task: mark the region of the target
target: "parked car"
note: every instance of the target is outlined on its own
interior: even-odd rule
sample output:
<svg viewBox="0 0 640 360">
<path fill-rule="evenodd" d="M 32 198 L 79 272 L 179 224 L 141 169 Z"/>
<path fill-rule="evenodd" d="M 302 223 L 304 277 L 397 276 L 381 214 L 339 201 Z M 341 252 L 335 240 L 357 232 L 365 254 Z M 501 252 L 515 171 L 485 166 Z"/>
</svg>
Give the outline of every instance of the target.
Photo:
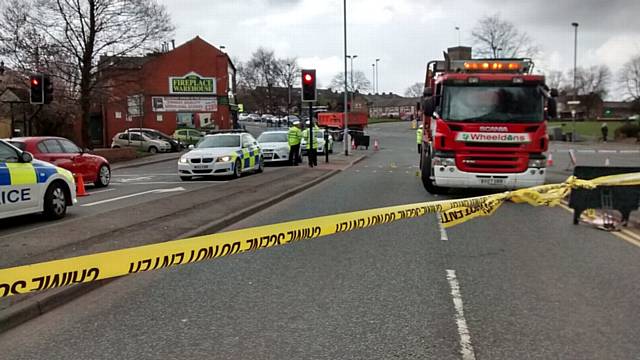
<svg viewBox="0 0 640 360">
<path fill-rule="evenodd" d="M 328 145 L 325 141 L 324 134 L 325 130 L 323 129 L 315 128 L 313 131 L 313 135 L 317 138 L 318 144 L 317 153 L 323 155 L 326 149 L 330 154 L 333 153 L 333 138 L 330 134 L 328 137 Z M 306 155 L 306 151 L 307 143 L 308 139 L 302 137 L 301 142 L 301 151 L 303 155 Z"/>
<path fill-rule="evenodd" d="M 264 131 L 257 139 L 262 149 L 265 162 L 288 162 L 290 149 L 288 142 L 288 131 Z"/>
<path fill-rule="evenodd" d="M 246 121 L 250 120 L 250 114 L 244 113 L 240 113 L 239 116 L 239 120 L 242 121 Z"/>
<path fill-rule="evenodd" d="M 117 134 L 113 137 L 111 146 L 112 148 L 131 147 L 135 147 L 151 153 L 168 152 L 171 150 L 171 146 L 168 142 L 161 140 L 151 138 L 143 133 L 135 132 L 123 132 Z"/>
<path fill-rule="evenodd" d="M 67 170 L 39 160 L 35 160 L 29 152 L 21 150 L 5 141 L 0 140 L 0 194 L 2 194 L 2 205 L 0 213 L 0 219 L 34 213 L 43 213 L 48 219 L 59 219 L 65 216 L 68 206 L 72 206 L 77 202 L 76 195 L 76 185 L 72 173 Z M 46 238 L 46 229 L 42 235 Z"/>
<path fill-rule="evenodd" d="M 196 144 L 203 138 L 204 134 L 198 130 L 194 129 L 186 128 L 178 129 L 173 133 L 173 138 L 183 144 L 188 145 L 192 145 Z"/>
<path fill-rule="evenodd" d="M 160 140 L 168 142 L 171 146 L 171 152 L 177 152 L 182 150 L 183 146 L 181 146 L 180 142 L 168 135 L 155 129 L 147 128 L 130 128 L 124 132 L 139 132 L 143 133 L 149 137 L 153 139 Z"/>
<path fill-rule="evenodd" d="M 111 173 L 109 161 L 103 157 L 89 153 L 68 139 L 59 137 L 20 137 L 18 138 L 12 138 L 7 141 L 21 150 L 31 153 L 35 159 L 48 162 L 67 170 L 76 175 L 82 175 L 84 181 L 88 183 L 92 183 L 97 187 L 105 187 L 109 185 L 111 178 Z"/>
<path fill-rule="evenodd" d="M 260 122 L 261 118 L 260 115 L 253 113 L 251 114 L 249 114 L 249 120 L 255 122 Z"/>
<path fill-rule="evenodd" d="M 180 158 L 178 162 L 178 173 L 181 180 L 186 181 L 190 180 L 195 176 L 220 176 L 231 175 L 237 178 L 243 173 L 251 171 L 261 173 L 264 168 L 264 160 L 260 145 L 258 143 L 251 134 L 239 131 L 207 135 L 196 147 L 190 146 L 191 150 Z"/>
</svg>

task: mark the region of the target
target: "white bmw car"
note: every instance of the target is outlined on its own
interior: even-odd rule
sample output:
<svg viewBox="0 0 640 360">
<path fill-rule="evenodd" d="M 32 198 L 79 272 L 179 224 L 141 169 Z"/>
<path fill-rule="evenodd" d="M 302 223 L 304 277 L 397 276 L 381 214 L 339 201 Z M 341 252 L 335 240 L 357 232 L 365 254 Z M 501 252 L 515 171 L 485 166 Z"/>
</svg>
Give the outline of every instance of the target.
<svg viewBox="0 0 640 360">
<path fill-rule="evenodd" d="M 178 173 L 181 180 L 186 181 L 198 176 L 226 176 L 231 175 L 237 178 L 247 172 L 262 172 L 264 168 L 264 159 L 262 151 L 258 143 L 251 134 L 244 132 L 231 132 L 211 135 L 207 135 L 190 151 L 182 156 L 178 162 Z"/>
<path fill-rule="evenodd" d="M 288 162 L 290 149 L 288 142 L 288 131 L 265 131 L 257 139 L 263 151 L 265 162 Z"/>
</svg>

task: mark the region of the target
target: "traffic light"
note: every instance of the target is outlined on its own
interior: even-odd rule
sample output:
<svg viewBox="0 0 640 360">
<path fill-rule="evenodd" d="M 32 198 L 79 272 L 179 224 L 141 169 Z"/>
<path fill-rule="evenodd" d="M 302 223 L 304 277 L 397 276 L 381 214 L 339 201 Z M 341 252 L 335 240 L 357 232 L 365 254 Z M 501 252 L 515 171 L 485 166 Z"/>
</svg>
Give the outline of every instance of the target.
<svg viewBox="0 0 640 360">
<path fill-rule="evenodd" d="M 44 78 L 43 74 L 35 74 L 30 76 L 30 104 L 44 104 Z"/>
<path fill-rule="evenodd" d="M 53 94 L 54 88 L 53 83 L 51 80 L 50 76 L 46 74 L 43 75 L 44 91 L 44 104 L 48 104 L 52 102 L 53 98 Z"/>
<path fill-rule="evenodd" d="M 301 70 L 302 78 L 302 102 L 313 102 L 317 100 L 316 91 L 316 70 L 315 69 L 311 70 Z"/>
</svg>

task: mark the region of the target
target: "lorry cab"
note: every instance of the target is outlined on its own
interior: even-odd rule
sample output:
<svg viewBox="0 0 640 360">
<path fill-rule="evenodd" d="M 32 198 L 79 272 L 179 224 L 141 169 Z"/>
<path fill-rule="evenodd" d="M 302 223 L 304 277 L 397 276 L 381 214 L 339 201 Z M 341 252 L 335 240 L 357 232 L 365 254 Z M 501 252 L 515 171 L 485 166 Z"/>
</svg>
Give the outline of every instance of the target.
<svg viewBox="0 0 640 360">
<path fill-rule="evenodd" d="M 546 155 L 549 143 L 546 126 L 546 117 L 555 111 L 555 103 L 551 96 L 553 92 L 546 87 L 543 76 L 531 74 L 533 63 L 528 59 L 470 59 L 470 48 L 463 48 L 468 50 L 468 59 L 452 59 L 447 55 L 444 61 L 431 61 L 427 69 L 427 87 L 423 104 L 423 142 L 421 158 L 422 180 L 426 189 L 433 193 L 443 193 L 449 188 L 481 188 L 510 189 L 542 185 L 545 180 Z"/>
</svg>

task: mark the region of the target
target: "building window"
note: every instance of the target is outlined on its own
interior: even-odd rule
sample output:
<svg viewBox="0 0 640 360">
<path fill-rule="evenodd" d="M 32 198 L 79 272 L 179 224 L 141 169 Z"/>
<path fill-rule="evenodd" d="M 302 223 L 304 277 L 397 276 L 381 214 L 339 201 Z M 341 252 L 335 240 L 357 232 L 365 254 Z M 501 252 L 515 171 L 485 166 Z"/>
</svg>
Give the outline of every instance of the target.
<svg viewBox="0 0 640 360">
<path fill-rule="evenodd" d="M 158 122 L 162 122 L 163 120 L 163 114 L 156 114 L 156 121 Z"/>
<path fill-rule="evenodd" d="M 121 119 L 122 117 L 122 112 L 116 111 L 115 114 L 115 118 L 117 119 Z"/>
</svg>

